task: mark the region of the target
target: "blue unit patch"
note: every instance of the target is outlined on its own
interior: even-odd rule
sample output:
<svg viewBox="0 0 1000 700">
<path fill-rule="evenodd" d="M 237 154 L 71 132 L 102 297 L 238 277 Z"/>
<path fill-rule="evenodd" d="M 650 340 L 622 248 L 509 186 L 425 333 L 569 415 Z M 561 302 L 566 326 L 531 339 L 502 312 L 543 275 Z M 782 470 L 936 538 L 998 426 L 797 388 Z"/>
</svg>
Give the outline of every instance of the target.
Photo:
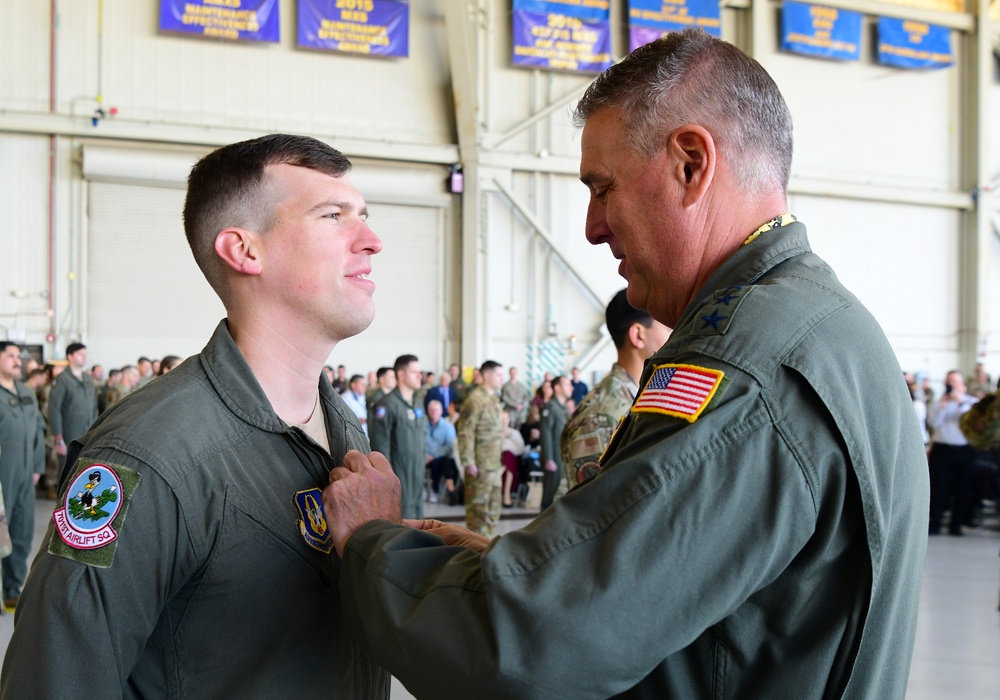
<svg viewBox="0 0 1000 700">
<path fill-rule="evenodd" d="M 314 488 L 295 493 L 293 501 L 301 518 L 298 521 L 300 533 L 307 544 L 318 551 L 328 554 L 332 551 L 334 545 L 331 533 L 326 523 L 322 499 L 322 490 Z"/>
<path fill-rule="evenodd" d="M 54 511 L 53 518 L 59 537 L 68 545 L 76 549 L 93 549 L 105 546 L 117 539 L 118 534 L 111 526 L 122 507 L 122 484 L 117 474 L 109 465 L 93 464 L 75 478 L 65 493 L 62 508 Z"/>
<path fill-rule="evenodd" d="M 414 410 L 415 415 L 417 419 L 423 418 L 424 416 L 424 412 L 423 408 L 419 407 L 415 407 Z"/>
<path fill-rule="evenodd" d="M 383 419 L 386 415 L 387 412 L 385 407 L 379 406 L 376 410 L 375 415 L 377 419 Z"/>
</svg>

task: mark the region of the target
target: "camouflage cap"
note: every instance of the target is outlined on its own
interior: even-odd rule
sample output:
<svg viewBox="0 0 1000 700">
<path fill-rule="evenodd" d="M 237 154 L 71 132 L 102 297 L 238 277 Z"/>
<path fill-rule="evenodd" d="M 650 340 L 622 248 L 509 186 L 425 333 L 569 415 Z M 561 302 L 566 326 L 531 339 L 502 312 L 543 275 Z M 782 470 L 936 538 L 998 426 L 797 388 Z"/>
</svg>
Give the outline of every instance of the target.
<svg viewBox="0 0 1000 700">
<path fill-rule="evenodd" d="M 1000 390 L 984 397 L 962 416 L 960 423 L 960 429 L 973 448 L 984 451 L 1000 447 Z"/>
</svg>

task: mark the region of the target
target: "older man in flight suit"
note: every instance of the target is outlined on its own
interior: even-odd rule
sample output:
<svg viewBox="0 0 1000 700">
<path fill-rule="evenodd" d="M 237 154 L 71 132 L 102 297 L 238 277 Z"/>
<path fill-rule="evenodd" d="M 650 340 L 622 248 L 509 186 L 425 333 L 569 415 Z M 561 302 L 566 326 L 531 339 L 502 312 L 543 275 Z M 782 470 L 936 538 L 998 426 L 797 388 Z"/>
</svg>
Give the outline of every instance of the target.
<svg viewBox="0 0 1000 700">
<path fill-rule="evenodd" d="M 591 192 L 585 235 L 592 244 L 607 243 L 628 283 L 628 301 L 674 330 L 672 336 L 645 367 L 636 400 L 601 461 L 600 474 L 565 495 L 525 529 L 489 541 L 454 525 L 427 522 L 404 526 L 393 507 L 397 485 L 385 461 L 351 451 L 323 495 L 342 562 L 339 604 L 360 644 L 418 697 L 435 695 L 446 676 L 451 696 L 477 698 L 794 698 L 901 699 L 905 696 L 927 537 L 928 480 L 922 442 L 894 353 L 874 318 L 809 247 L 805 227 L 787 211 L 786 190 L 792 157 L 791 116 L 777 87 L 760 65 L 734 47 L 697 30 L 686 30 L 645 45 L 599 77 L 576 106 L 582 134 L 581 178 Z M 866 226 L 855 217 L 842 225 Z"/>
</svg>

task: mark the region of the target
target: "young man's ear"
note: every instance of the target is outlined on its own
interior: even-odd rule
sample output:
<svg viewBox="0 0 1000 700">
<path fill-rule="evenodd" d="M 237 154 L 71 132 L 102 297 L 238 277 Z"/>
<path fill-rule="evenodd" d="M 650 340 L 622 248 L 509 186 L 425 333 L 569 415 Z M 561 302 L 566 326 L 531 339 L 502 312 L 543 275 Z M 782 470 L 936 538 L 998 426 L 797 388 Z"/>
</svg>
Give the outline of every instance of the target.
<svg viewBox="0 0 1000 700">
<path fill-rule="evenodd" d="M 230 268 L 238 272 L 249 275 L 259 275 L 262 270 L 260 251 L 252 234 L 244 229 L 232 227 L 222 230 L 217 234 L 214 247 L 217 255 Z"/>
</svg>

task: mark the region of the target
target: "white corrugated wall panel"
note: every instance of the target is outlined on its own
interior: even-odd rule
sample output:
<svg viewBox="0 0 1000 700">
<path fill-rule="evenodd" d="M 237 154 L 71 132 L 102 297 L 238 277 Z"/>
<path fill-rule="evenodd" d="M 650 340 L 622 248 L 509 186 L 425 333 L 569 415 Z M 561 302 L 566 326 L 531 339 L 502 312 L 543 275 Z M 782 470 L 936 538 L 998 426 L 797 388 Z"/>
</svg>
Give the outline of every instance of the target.
<svg viewBox="0 0 1000 700">
<path fill-rule="evenodd" d="M 93 182 L 90 187 L 90 217 L 87 274 L 87 338 L 91 360 L 113 366 L 134 363 L 139 356 L 160 357 L 169 354 L 188 356 L 201 350 L 219 320 L 225 316 L 224 308 L 198 269 L 184 236 L 181 215 L 185 193 L 180 189 L 102 182 Z"/>
</svg>

